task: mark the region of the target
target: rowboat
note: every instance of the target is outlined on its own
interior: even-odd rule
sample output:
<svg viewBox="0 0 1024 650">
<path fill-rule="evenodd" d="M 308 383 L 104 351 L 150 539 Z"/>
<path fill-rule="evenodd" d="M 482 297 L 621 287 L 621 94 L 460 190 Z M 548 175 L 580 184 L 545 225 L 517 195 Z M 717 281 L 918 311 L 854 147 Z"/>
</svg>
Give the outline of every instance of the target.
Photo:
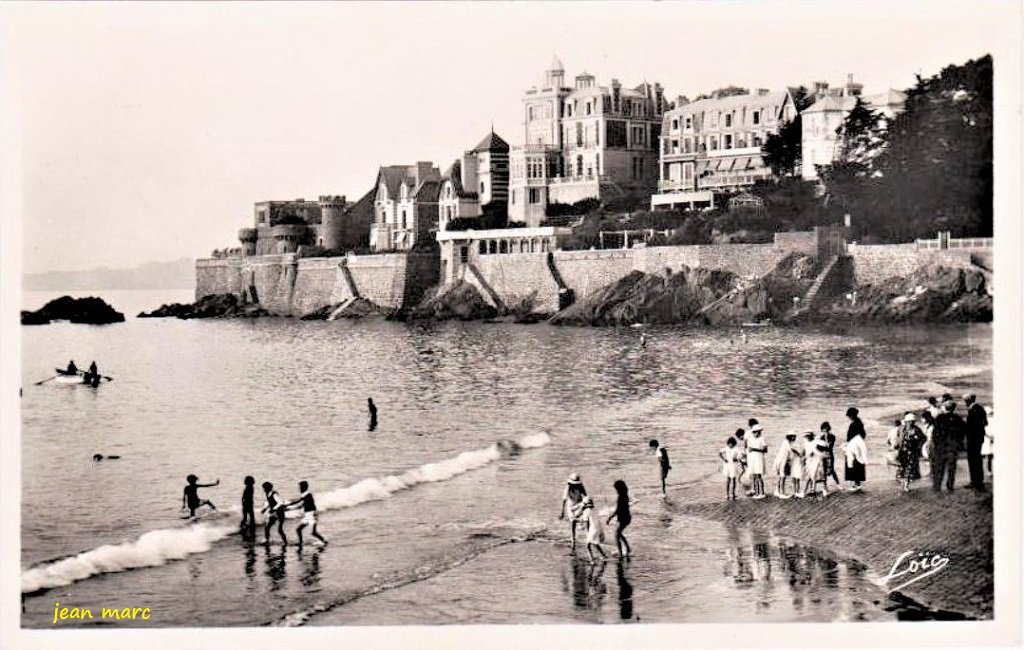
<svg viewBox="0 0 1024 650">
<path fill-rule="evenodd" d="M 69 385 L 97 385 L 102 381 L 109 381 L 109 378 L 101 377 L 100 380 L 92 384 L 87 380 L 88 372 L 80 372 L 76 374 L 69 374 L 66 369 L 55 368 L 55 372 L 57 373 L 56 377 L 52 380 L 54 384 Z"/>
</svg>

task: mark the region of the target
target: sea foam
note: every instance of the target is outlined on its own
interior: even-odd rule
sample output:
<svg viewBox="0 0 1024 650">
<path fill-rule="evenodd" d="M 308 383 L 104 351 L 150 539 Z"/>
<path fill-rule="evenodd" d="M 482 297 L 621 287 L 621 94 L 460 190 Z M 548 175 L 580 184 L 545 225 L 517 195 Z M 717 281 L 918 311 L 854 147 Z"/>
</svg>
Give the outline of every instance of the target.
<svg viewBox="0 0 1024 650">
<path fill-rule="evenodd" d="M 50 562 L 25 570 L 22 574 L 22 593 L 31 593 L 44 589 L 67 585 L 97 575 L 160 565 L 208 550 L 217 542 L 239 531 L 235 526 L 197 523 L 182 527 L 149 531 L 133 541 L 115 545 L 105 545 L 73 556 Z M 551 442 L 548 433 L 538 433 L 525 436 L 517 442 L 501 441 L 486 448 L 465 452 L 445 460 L 425 464 L 395 476 L 364 479 L 350 486 L 316 495 L 318 507 L 322 510 L 340 509 L 387 498 L 393 494 L 422 483 L 444 481 L 494 462 L 510 454 L 510 450 L 539 448 Z"/>
</svg>

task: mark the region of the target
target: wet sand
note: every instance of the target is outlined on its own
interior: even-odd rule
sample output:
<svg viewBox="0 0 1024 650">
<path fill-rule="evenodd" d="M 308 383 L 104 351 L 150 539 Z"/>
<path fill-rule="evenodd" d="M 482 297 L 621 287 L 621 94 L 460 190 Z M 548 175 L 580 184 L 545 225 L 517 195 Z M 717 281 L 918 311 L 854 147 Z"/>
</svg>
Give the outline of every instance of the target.
<svg viewBox="0 0 1024 650">
<path fill-rule="evenodd" d="M 941 554 L 949 559 L 948 565 L 939 572 L 921 579 L 899 592 L 932 609 L 961 613 L 972 618 L 987 619 L 993 616 L 993 517 L 991 492 L 980 494 L 968 488 L 968 469 L 965 459 L 960 459 L 957 471 L 957 488 L 951 493 L 934 493 L 931 488 L 931 477 L 926 475 L 906 494 L 895 480 L 879 475 L 885 469 L 876 465 L 869 468 L 864 491 L 857 493 L 833 493 L 823 501 L 768 498 L 756 501 L 741 497 L 734 502 L 710 501 L 690 490 L 679 493 L 677 512 L 737 525 L 768 529 L 777 533 L 864 563 L 878 581 L 886 576 L 901 554 L 908 551 Z M 903 581 L 894 580 L 891 587 Z"/>
</svg>

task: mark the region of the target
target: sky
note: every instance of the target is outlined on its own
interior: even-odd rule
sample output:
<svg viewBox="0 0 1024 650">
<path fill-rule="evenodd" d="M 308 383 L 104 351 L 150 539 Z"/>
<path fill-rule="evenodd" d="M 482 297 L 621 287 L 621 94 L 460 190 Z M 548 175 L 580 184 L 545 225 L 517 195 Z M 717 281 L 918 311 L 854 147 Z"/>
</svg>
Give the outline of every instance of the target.
<svg viewBox="0 0 1024 650">
<path fill-rule="evenodd" d="M 644 81 L 663 83 L 667 97 L 691 96 L 727 85 L 776 88 L 824 80 L 838 86 L 851 72 L 868 94 L 913 85 L 915 78 L 993 51 L 994 38 L 1017 25 L 1005 19 L 1011 2 L 695 2 L 621 3 L 312 3 L 308 4 L 240 3 L 3 3 L 3 83 L 0 90 L 7 120 L 14 119 L 13 159 L 19 170 L 3 188 L 18 193 L 23 272 L 134 266 L 145 262 L 208 256 L 213 248 L 237 246 L 237 229 L 251 225 L 254 201 L 342 194 L 355 201 L 372 187 L 378 166 L 430 160 L 443 169 L 492 129 L 514 145 L 522 143 L 523 91 L 541 82 L 554 54 L 565 64 L 567 80 L 586 70 L 606 86 L 613 76 L 629 87 Z"/>
</svg>

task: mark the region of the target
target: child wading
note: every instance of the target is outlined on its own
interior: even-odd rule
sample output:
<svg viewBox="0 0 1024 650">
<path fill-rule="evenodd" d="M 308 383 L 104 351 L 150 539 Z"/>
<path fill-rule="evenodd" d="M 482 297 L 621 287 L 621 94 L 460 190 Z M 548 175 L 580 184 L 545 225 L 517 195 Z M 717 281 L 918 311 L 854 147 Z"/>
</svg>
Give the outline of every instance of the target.
<svg viewBox="0 0 1024 650">
<path fill-rule="evenodd" d="M 242 512 L 242 519 L 240 524 L 240 528 L 245 529 L 250 529 L 255 526 L 254 505 L 254 479 L 251 475 L 244 478 L 244 488 L 241 500 Z"/>
<path fill-rule="evenodd" d="M 576 544 L 576 527 L 581 518 L 582 512 L 582 503 L 587 494 L 578 474 L 574 473 L 568 477 L 566 487 L 563 493 L 559 519 L 569 518 L 570 522 L 571 536 L 571 552 L 575 554 Z"/>
<path fill-rule="evenodd" d="M 727 500 L 731 499 L 736 500 L 736 484 L 740 471 L 739 452 L 737 448 L 737 440 L 733 437 L 729 437 L 726 443 L 726 447 L 720 450 L 719 455 L 723 462 L 723 466 L 722 471 L 726 479 L 726 494 Z"/>
<path fill-rule="evenodd" d="M 756 422 L 751 429 L 751 436 L 748 442 L 747 449 L 748 466 L 747 470 L 751 478 L 751 485 L 753 493 L 752 498 L 757 499 L 762 499 L 766 497 L 763 477 L 768 446 L 762 435 L 762 426 Z"/>
<path fill-rule="evenodd" d="M 791 450 L 790 445 L 796 438 L 795 432 L 789 432 L 786 436 L 786 442 L 781 443 L 776 455 L 773 464 L 773 468 L 777 476 L 777 488 L 773 495 L 779 498 L 789 498 L 793 495 L 786 494 L 786 488 L 787 478 L 789 478 L 791 469 L 790 462 Z"/>
<path fill-rule="evenodd" d="M 805 480 L 804 495 L 809 496 L 816 494 L 818 483 L 822 485 L 821 496 L 827 498 L 828 494 L 825 483 L 824 465 L 823 461 L 827 448 L 827 443 L 823 438 L 817 437 L 813 431 L 806 431 L 805 435 L 804 452 L 804 472 Z"/>
<path fill-rule="evenodd" d="M 662 497 L 666 497 L 666 480 L 668 473 L 671 468 L 667 451 L 667 447 L 660 446 L 659 442 L 655 439 L 649 440 L 649 446 L 659 461 Z"/>
<path fill-rule="evenodd" d="M 789 476 L 793 482 L 793 496 L 800 498 L 804 498 L 801 484 L 804 473 L 804 448 L 802 443 L 797 440 L 797 434 L 791 431 L 787 436 L 789 448 Z"/>
<path fill-rule="evenodd" d="M 603 527 L 600 519 L 595 512 L 594 503 L 591 497 L 587 496 L 582 501 L 580 507 L 581 514 L 587 526 L 586 546 L 589 559 L 593 562 L 594 558 L 592 547 L 596 548 L 603 558 L 607 557 L 601 546 L 605 541 L 605 536 Z"/>
<path fill-rule="evenodd" d="M 273 488 L 272 482 L 265 482 L 261 484 L 266 496 L 267 502 L 261 512 L 267 514 L 265 526 L 265 544 L 269 544 L 269 536 L 271 528 L 276 524 L 283 545 L 287 546 L 287 539 L 283 527 L 285 516 L 285 505 L 279 494 Z"/>
<path fill-rule="evenodd" d="M 213 510 L 217 510 L 210 500 L 200 500 L 198 493 L 198 488 L 211 487 L 219 485 L 219 479 L 212 483 L 206 484 L 202 484 L 198 483 L 198 479 L 195 475 L 191 474 L 186 477 L 187 483 L 183 493 L 183 509 L 187 508 L 189 512 L 189 517 L 194 518 L 198 509 L 204 505 L 208 506 Z"/>
<path fill-rule="evenodd" d="M 628 541 L 623 534 L 625 529 L 631 523 L 630 501 L 628 493 L 628 488 L 624 481 L 617 480 L 612 484 L 617 493 L 617 501 L 615 511 L 608 517 L 607 522 L 609 526 L 613 518 L 617 520 L 617 525 L 615 533 L 615 539 L 618 550 L 618 556 L 621 558 L 629 558 L 631 551 Z M 625 553 L 623 553 L 623 546 L 625 546 Z"/>
<path fill-rule="evenodd" d="M 317 511 L 314 499 L 309 490 L 308 481 L 299 481 L 299 488 L 301 494 L 299 498 L 289 503 L 284 507 L 288 508 L 300 504 L 302 505 L 303 513 L 302 519 L 296 530 L 298 537 L 298 543 L 301 548 L 303 541 L 303 537 L 302 532 L 307 525 L 312 527 L 311 531 L 313 536 L 323 544 L 327 545 L 327 540 L 320 535 L 317 530 Z"/>
</svg>

